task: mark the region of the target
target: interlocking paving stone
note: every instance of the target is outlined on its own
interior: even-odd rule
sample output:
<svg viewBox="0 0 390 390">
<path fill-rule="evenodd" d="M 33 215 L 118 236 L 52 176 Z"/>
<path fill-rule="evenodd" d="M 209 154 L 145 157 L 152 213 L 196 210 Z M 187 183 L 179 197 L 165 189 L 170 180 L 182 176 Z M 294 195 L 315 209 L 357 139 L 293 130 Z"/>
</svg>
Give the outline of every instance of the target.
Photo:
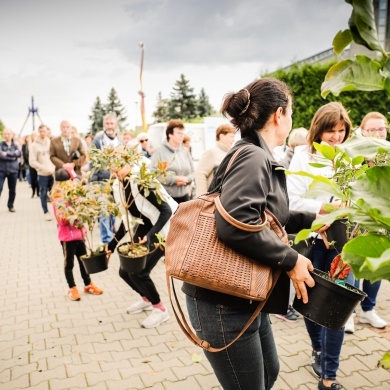
<svg viewBox="0 0 390 390">
<path fill-rule="evenodd" d="M 28 389 L 47 390 L 73 389 L 114 390 L 146 389 L 160 390 L 208 390 L 221 388 L 203 352 L 186 338 L 177 324 L 169 304 L 166 286 L 164 264 L 161 260 L 151 274 L 172 317 L 156 329 L 143 329 L 140 324 L 150 312 L 128 315 L 125 309 L 139 297 L 118 277 L 119 261 L 116 253 L 111 255 L 108 271 L 92 275 L 94 282 L 105 290 L 100 297 L 82 293 L 83 285 L 77 263 L 74 269 L 74 276 L 81 293 L 81 302 L 71 302 L 66 295 L 68 290 L 63 272 L 62 250 L 57 238 L 56 223 L 44 221 L 39 200 L 30 198 L 31 192 L 26 181 L 17 184 L 16 213 L 9 213 L 6 207 L 7 189 L 6 184 L 0 202 L 0 213 L 2 241 L 0 259 L 3 292 L 0 301 L 0 390 Z M 355 321 L 356 333 L 345 336 L 338 378 L 346 390 L 390 390 L 390 372 L 376 366 L 383 353 L 390 350 L 390 326 L 381 331 L 357 322 L 361 311 L 358 306 Z M 311 346 L 302 317 L 295 323 L 288 323 L 271 315 L 276 343 L 280 357 L 281 371 L 273 390 L 314 390 L 318 385 L 310 370 Z M 383 281 L 378 297 L 377 312 L 390 324 L 390 281 Z M 185 305 L 180 282 L 175 282 L 181 305 Z M 193 363 L 192 354 L 201 355 L 201 363 Z"/>
</svg>

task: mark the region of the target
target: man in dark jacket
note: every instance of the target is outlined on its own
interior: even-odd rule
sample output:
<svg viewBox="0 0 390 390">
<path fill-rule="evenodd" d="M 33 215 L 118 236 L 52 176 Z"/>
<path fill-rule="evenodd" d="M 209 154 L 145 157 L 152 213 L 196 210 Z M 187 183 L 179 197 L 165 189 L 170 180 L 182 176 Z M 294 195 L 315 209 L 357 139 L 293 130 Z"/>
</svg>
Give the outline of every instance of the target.
<svg viewBox="0 0 390 390">
<path fill-rule="evenodd" d="M 19 167 L 19 159 L 21 156 L 21 150 L 19 146 L 14 142 L 13 138 L 13 134 L 11 130 L 7 128 L 3 130 L 4 141 L 0 142 L 0 196 L 1 194 L 6 177 L 8 182 L 9 194 L 7 205 L 10 212 L 15 212 L 14 206 L 14 202 L 16 195 L 16 189 L 17 179 Z"/>
</svg>

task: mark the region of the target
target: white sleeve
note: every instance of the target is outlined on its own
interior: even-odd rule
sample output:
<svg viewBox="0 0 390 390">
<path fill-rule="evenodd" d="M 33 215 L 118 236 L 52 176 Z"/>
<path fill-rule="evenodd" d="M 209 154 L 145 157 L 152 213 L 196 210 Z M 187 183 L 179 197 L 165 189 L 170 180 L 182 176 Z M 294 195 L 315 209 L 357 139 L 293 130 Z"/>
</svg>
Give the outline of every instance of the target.
<svg viewBox="0 0 390 390">
<path fill-rule="evenodd" d="M 319 213 L 323 202 L 315 199 L 303 198 L 302 196 L 307 192 L 312 181 L 312 178 L 291 174 L 287 175 L 287 185 L 290 207 L 291 210 L 304 211 L 315 213 Z M 307 147 L 297 147 L 290 163 L 289 171 L 302 171 L 312 173 L 311 167 L 309 164 L 309 153 Z"/>
</svg>

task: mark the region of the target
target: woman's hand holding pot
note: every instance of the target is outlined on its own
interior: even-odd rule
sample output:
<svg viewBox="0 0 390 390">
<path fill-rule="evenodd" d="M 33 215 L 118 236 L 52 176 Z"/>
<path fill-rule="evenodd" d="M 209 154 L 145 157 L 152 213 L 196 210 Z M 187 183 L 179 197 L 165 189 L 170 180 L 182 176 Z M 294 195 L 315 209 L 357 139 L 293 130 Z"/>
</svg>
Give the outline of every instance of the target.
<svg viewBox="0 0 390 390">
<path fill-rule="evenodd" d="M 298 253 L 298 258 L 295 266 L 292 270 L 287 272 L 287 273 L 290 278 L 294 286 L 296 293 L 298 299 L 302 299 L 304 303 L 308 303 L 308 295 L 306 285 L 309 287 L 313 287 L 315 284 L 314 280 L 310 275 L 309 271 L 313 271 L 314 268 L 310 260 L 303 256 Z"/>
</svg>

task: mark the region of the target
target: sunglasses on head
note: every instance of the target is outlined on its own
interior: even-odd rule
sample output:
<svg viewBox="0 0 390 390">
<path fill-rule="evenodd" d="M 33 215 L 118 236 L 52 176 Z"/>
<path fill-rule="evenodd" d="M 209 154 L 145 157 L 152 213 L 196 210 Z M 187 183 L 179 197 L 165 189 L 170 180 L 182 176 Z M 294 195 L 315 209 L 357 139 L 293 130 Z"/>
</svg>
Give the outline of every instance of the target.
<svg viewBox="0 0 390 390">
<path fill-rule="evenodd" d="M 140 140 L 141 143 L 149 141 L 147 140 L 149 139 L 147 139 Z"/>
</svg>

